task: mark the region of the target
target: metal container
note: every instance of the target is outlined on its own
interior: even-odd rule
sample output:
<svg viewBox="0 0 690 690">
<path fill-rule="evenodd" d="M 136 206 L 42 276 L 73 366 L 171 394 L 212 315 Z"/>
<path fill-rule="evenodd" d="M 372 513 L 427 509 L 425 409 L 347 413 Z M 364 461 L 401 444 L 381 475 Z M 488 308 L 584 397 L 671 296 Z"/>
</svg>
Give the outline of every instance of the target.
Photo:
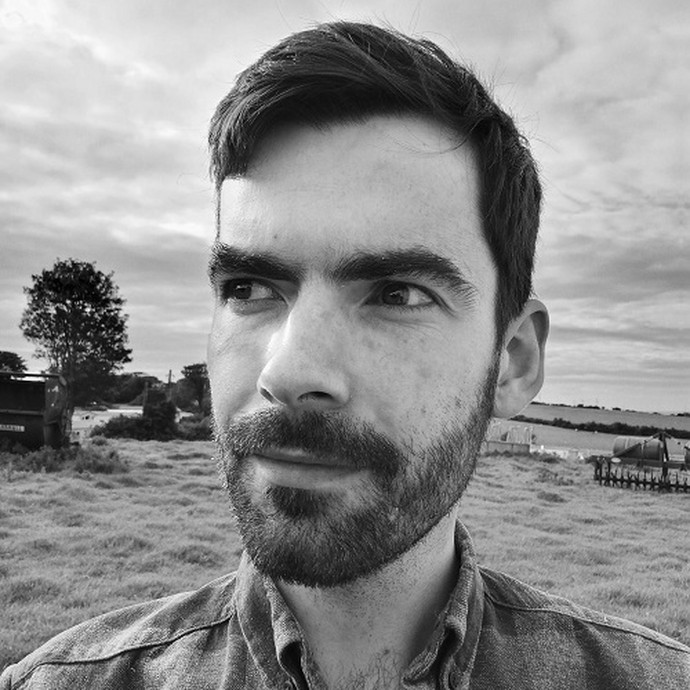
<svg viewBox="0 0 690 690">
<path fill-rule="evenodd" d="M 661 439 L 629 436 L 621 436 L 614 439 L 613 450 L 613 455 L 622 459 L 639 460 L 652 460 L 660 462 L 664 459 L 664 445 Z"/>
<path fill-rule="evenodd" d="M 30 450 L 46 445 L 56 448 L 60 447 L 69 434 L 69 420 L 66 405 L 66 382 L 61 376 L 52 374 L 32 374 L 13 372 L 0 372 L 0 438 L 11 445 L 18 444 Z"/>
</svg>

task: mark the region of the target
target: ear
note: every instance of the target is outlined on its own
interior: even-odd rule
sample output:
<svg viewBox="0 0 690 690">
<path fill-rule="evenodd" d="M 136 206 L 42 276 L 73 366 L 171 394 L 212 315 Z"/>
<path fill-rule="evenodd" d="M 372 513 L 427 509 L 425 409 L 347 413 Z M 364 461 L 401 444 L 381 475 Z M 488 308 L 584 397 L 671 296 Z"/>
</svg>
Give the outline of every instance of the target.
<svg viewBox="0 0 690 690">
<path fill-rule="evenodd" d="M 542 386 L 544 375 L 544 351 L 549 329 L 549 318 L 547 309 L 541 301 L 532 299 L 527 302 L 521 314 L 511 322 L 506 330 L 500 354 L 500 365 L 494 400 L 494 416 L 508 418 L 518 414 L 537 394 Z"/>
</svg>

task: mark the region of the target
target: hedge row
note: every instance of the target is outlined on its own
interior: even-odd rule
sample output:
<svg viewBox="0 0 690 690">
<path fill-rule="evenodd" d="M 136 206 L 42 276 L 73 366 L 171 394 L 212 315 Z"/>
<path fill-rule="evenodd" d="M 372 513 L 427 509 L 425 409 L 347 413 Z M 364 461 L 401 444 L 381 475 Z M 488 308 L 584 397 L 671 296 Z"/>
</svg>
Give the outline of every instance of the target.
<svg viewBox="0 0 690 690">
<path fill-rule="evenodd" d="M 549 420 L 518 415 L 512 418 L 520 422 L 553 426 L 561 428 L 620 435 L 649 437 L 660 431 L 664 432 L 677 439 L 690 439 L 690 432 L 682 429 L 670 428 L 661 429 L 655 426 L 643 425 L 634 425 L 618 422 L 608 424 L 594 421 L 579 423 L 575 423 L 559 417 Z"/>
</svg>

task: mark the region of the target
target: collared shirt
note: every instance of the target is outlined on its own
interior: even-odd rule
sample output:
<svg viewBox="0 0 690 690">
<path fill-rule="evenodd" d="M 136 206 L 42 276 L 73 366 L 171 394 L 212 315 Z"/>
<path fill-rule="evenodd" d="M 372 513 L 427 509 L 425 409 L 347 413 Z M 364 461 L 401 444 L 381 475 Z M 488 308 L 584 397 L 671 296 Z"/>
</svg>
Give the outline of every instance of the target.
<svg viewBox="0 0 690 690">
<path fill-rule="evenodd" d="M 298 624 L 273 582 L 262 577 L 244 556 L 237 573 L 214 581 L 199 590 L 129 607 L 91 620 L 57 636 L 1 675 L 0 690 L 59 690 L 63 689 L 122 690 L 185 688 L 193 689 L 304 690 L 319 687 L 318 675 L 310 671 L 309 654 Z M 636 624 L 586 609 L 539 591 L 509 577 L 477 566 L 470 538 L 462 525 L 458 525 L 456 543 L 461 563 L 455 588 L 425 650 L 406 668 L 401 687 L 408 689 L 527 690 L 688 690 L 690 686 L 690 648 Z"/>
</svg>

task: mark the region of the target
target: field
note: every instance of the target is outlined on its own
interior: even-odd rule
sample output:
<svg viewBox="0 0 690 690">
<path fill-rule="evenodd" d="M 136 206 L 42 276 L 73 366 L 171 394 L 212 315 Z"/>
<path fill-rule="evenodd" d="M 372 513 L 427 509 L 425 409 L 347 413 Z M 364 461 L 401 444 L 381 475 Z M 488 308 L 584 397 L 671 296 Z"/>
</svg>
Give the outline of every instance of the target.
<svg viewBox="0 0 690 690">
<path fill-rule="evenodd" d="M 529 417 L 540 418 L 550 420 L 559 417 L 574 423 L 584 423 L 592 421 L 609 424 L 620 422 L 635 426 L 653 426 L 661 429 L 666 428 L 675 428 L 690 431 L 690 417 L 684 416 L 623 410 L 619 410 L 539 404 L 531 403 L 522 414 Z"/>
<path fill-rule="evenodd" d="M 659 429 L 672 428 L 690 431 L 690 417 L 620 410 L 613 410 L 537 404 L 529 404 L 521 414 L 525 417 L 549 421 L 560 418 L 575 424 L 593 422 L 608 424 L 619 422 L 635 426 L 650 426 Z M 612 453 L 614 439 L 619 435 L 612 434 L 565 429 L 544 424 L 517 422 L 513 420 L 496 420 L 497 427 L 504 431 L 511 428 L 530 427 L 535 437 L 533 443 L 546 449 L 576 449 L 584 455 Z M 669 439 L 668 444 L 669 454 L 682 457 L 687 439 Z"/>
<path fill-rule="evenodd" d="M 0 473 L 0 670 L 57 632 L 84 619 L 131 603 L 197 587 L 236 567 L 241 549 L 225 498 L 217 483 L 211 443 L 111 441 L 130 466 L 129 473 L 106 475 Z M 462 501 L 462 517 L 473 534 L 482 564 L 511 573 L 541 588 L 570 597 L 580 603 L 633 619 L 690 644 L 690 583 L 688 527 L 690 496 L 603 488 L 593 482 L 591 467 L 577 460 L 545 456 L 512 457 L 496 455 L 481 458 L 475 478 Z"/>
</svg>

